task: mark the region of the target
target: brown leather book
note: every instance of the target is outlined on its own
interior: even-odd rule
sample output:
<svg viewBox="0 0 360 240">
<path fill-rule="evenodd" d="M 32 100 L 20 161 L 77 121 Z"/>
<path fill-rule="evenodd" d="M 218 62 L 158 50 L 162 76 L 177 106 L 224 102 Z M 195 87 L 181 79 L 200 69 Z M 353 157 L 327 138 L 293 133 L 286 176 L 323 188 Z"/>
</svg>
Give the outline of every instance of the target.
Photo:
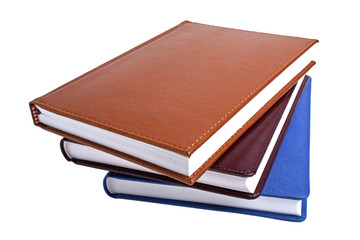
<svg viewBox="0 0 360 240">
<path fill-rule="evenodd" d="M 220 157 L 198 180 L 192 187 L 199 189 L 232 196 L 252 199 L 260 196 L 268 175 L 271 169 L 298 102 L 308 81 L 307 76 L 293 87 L 283 96 Z M 60 143 L 61 150 L 65 158 L 70 161 L 80 165 L 97 168 L 114 172 L 174 184 L 180 184 L 182 183 L 155 172 L 112 155 L 84 145 L 63 138 Z"/>
<path fill-rule="evenodd" d="M 30 102 L 30 107 L 35 125 L 75 141 L 115 155 L 191 185 L 252 125 L 315 64 L 309 50 L 318 40 L 245 31 L 212 26 L 185 21 L 169 30 L 50 92 Z"/>
</svg>

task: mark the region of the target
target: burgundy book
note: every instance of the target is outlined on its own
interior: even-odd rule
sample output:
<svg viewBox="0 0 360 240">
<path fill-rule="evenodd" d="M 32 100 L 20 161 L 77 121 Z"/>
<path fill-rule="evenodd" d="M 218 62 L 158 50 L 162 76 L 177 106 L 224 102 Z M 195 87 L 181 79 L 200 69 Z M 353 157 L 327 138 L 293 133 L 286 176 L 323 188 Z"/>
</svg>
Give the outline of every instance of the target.
<svg viewBox="0 0 360 240">
<path fill-rule="evenodd" d="M 309 77 L 306 76 L 293 87 L 284 95 L 244 134 L 202 175 L 192 187 L 208 191 L 249 199 L 255 198 L 260 195 L 272 166 L 279 148 L 297 104 Z M 80 144 L 67 139 L 62 139 L 60 144 L 62 152 L 66 159 L 77 164 L 101 169 L 105 170 L 174 184 L 185 184 L 180 182 L 152 170 L 91 147 Z"/>
</svg>

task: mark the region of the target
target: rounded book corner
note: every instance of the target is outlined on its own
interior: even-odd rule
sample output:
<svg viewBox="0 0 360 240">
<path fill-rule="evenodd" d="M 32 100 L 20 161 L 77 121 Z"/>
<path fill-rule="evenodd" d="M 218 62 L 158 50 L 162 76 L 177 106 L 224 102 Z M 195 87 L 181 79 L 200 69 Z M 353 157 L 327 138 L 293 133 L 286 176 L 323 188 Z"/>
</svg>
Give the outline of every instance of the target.
<svg viewBox="0 0 360 240">
<path fill-rule="evenodd" d="M 72 160 L 67 153 L 65 149 L 65 142 L 70 140 L 66 139 L 67 138 L 62 138 L 60 142 L 60 146 L 61 152 L 66 160 L 70 162 L 72 161 Z"/>
</svg>

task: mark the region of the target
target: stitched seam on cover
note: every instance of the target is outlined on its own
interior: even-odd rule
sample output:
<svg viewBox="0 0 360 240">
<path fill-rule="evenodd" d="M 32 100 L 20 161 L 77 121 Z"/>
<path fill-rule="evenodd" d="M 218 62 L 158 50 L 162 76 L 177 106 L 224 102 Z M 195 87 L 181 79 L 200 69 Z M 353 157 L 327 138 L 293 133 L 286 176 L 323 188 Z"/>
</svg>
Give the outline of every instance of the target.
<svg viewBox="0 0 360 240">
<path fill-rule="evenodd" d="M 291 38 L 303 39 L 304 38 L 292 36 L 287 36 L 276 34 L 264 32 L 253 31 L 240 29 L 228 27 L 218 26 L 214 26 L 206 24 L 195 22 L 187 22 L 189 23 L 198 25 L 202 25 L 204 26 L 218 28 L 223 30 L 240 31 L 254 33 L 255 33 L 268 36 L 268 35 L 284 37 Z M 312 40 L 318 41 L 319 40 L 311 39 Z"/>
<path fill-rule="evenodd" d="M 272 131 L 273 133 L 268 135 L 267 137 L 267 141 L 270 137 L 270 135 L 273 136 L 274 132 L 276 131 L 276 127 L 277 127 L 282 115 L 284 112 L 285 108 L 286 108 L 290 98 L 293 93 L 292 94 L 288 94 L 286 97 L 286 104 L 283 105 L 281 110 L 278 111 L 276 115 L 277 119 L 278 118 L 280 114 L 280 116 L 279 120 L 276 124 L 275 122 L 272 127 L 273 129 Z M 257 166 L 257 162 L 259 162 L 262 158 L 260 160 L 260 152 L 257 157 L 257 159 L 253 164 L 251 169 L 249 170 L 252 171 L 253 171 L 255 167 L 256 164 Z M 264 143 L 261 149 L 262 152 L 265 147 L 265 143 Z"/>
<path fill-rule="evenodd" d="M 312 44 L 313 44 L 315 40 L 311 40 L 307 45 L 296 54 L 280 67 L 263 82 L 259 85 L 247 96 L 243 99 L 236 105 L 227 113 L 203 134 L 192 144 L 186 149 L 188 150 L 194 146 L 198 141 L 209 133 L 214 127 L 220 123 L 229 115 L 237 109 L 241 104 L 255 93 L 261 87 L 266 83 L 275 75 L 281 70 L 283 69 L 285 65 L 286 65 L 294 59 L 307 48 Z"/>
<path fill-rule="evenodd" d="M 233 138 L 237 135 L 237 133 L 241 130 L 247 125 L 251 122 L 251 120 L 257 116 L 262 110 L 263 109 L 267 106 L 272 99 L 282 91 L 287 88 L 287 86 L 292 82 L 289 82 L 272 98 L 261 108 L 248 120 L 245 124 L 230 137 L 216 152 L 212 155 L 211 156 L 208 160 L 203 163 L 200 168 L 199 168 L 189 177 L 191 178 L 196 175 L 197 171 L 198 172 L 205 167 L 206 163 L 210 161 L 216 154 L 218 152 L 223 149 L 226 144 Z M 297 73 L 297 75 L 295 77 L 299 75 Z"/>
<path fill-rule="evenodd" d="M 205 167 L 206 163 L 212 159 L 217 153 L 225 147 L 227 143 L 233 139 L 237 134 L 240 131 L 250 123 L 253 118 L 255 118 L 266 105 L 265 105 L 255 113 L 246 123 L 231 136 L 217 151 L 213 154 L 211 156 L 204 164 L 193 173 L 190 177 L 192 177 L 194 176 Z"/>
<path fill-rule="evenodd" d="M 224 167 L 218 166 L 214 166 L 214 168 L 224 170 L 228 170 L 233 171 L 239 173 L 248 173 L 254 170 L 255 166 L 256 166 L 260 159 L 261 153 L 264 149 L 266 144 L 271 136 L 275 132 L 272 130 L 277 127 L 278 123 L 278 121 L 276 122 L 274 122 L 271 127 L 271 131 L 267 134 L 266 138 L 262 145 L 261 144 L 260 150 L 255 159 L 255 161 L 253 161 L 253 163 L 250 169 L 248 170 L 244 170 L 233 168 Z M 276 118 L 278 118 L 281 114 L 287 105 L 288 104 L 284 104 L 281 109 L 278 109 L 276 114 Z M 287 95 L 286 98 L 287 102 L 290 96 L 290 95 Z"/>
<path fill-rule="evenodd" d="M 42 104 L 54 109 L 58 110 L 64 113 L 82 118 L 94 123 L 96 123 L 114 129 L 118 130 L 149 140 L 166 145 L 167 146 L 172 147 L 178 150 L 185 151 L 188 155 L 190 149 L 199 141 L 205 136 L 215 127 L 224 120 L 227 116 L 233 112 L 245 101 L 250 97 L 261 87 L 271 79 L 275 75 L 286 65 L 294 59 L 300 54 L 307 48 L 314 43 L 315 40 L 311 40 L 309 43 L 285 63 L 281 66 L 272 74 L 264 81 L 260 84 L 249 94 L 236 105 L 227 113 L 211 127 L 203 134 L 193 143 L 189 147 L 185 148 L 154 138 L 135 132 L 117 127 L 112 125 L 95 120 L 82 115 L 76 114 L 54 106 L 48 104 L 38 100 L 36 100 L 42 103 Z M 245 125 L 239 129 L 240 131 Z"/>
<path fill-rule="evenodd" d="M 155 141 L 159 143 L 166 144 L 177 149 L 182 150 L 186 150 L 183 148 L 181 148 L 177 146 L 170 143 L 164 142 L 160 140 L 150 137 L 128 130 L 120 128 L 116 126 L 98 121 L 88 117 L 70 112 L 53 106 L 45 103 L 41 102 L 41 104 L 57 110 L 66 114 L 68 114 L 77 117 L 82 118 L 91 122 L 99 124 L 110 128 L 125 132 L 126 133 L 133 135 L 139 136 L 149 140 Z"/>
</svg>

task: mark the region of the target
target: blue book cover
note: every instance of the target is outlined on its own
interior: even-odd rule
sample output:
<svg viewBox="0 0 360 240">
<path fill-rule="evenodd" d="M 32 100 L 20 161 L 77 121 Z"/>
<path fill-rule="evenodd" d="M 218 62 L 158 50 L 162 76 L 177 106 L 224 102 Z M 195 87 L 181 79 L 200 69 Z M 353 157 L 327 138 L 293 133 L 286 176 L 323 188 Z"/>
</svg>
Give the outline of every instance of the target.
<svg viewBox="0 0 360 240">
<path fill-rule="evenodd" d="M 301 212 L 300 216 L 285 214 L 275 213 L 267 211 L 253 210 L 242 208 L 187 201 L 161 198 L 148 196 L 141 196 L 134 194 L 126 194 L 110 192 L 106 184 L 108 178 L 112 178 L 138 182 L 172 186 L 170 184 L 109 172 L 104 179 L 104 187 L 105 191 L 110 197 L 143 201 L 181 206 L 191 207 L 212 210 L 239 213 L 283 220 L 300 222 L 306 220 L 307 210 L 307 198 L 310 192 L 309 173 L 309 157 L 310 135 L 310 114 L 311 92 L 311 78 L 309 78 L 295 111 L 274 163 L 264 187 L 261 196 L 279 199 L 286 199 L 301 200 Z M 183 188 L 190 188 L 192 187 L 176 186 Z M 244 200 L 247 201 L 255 201 L 253 200 Z"/>
</svg>

